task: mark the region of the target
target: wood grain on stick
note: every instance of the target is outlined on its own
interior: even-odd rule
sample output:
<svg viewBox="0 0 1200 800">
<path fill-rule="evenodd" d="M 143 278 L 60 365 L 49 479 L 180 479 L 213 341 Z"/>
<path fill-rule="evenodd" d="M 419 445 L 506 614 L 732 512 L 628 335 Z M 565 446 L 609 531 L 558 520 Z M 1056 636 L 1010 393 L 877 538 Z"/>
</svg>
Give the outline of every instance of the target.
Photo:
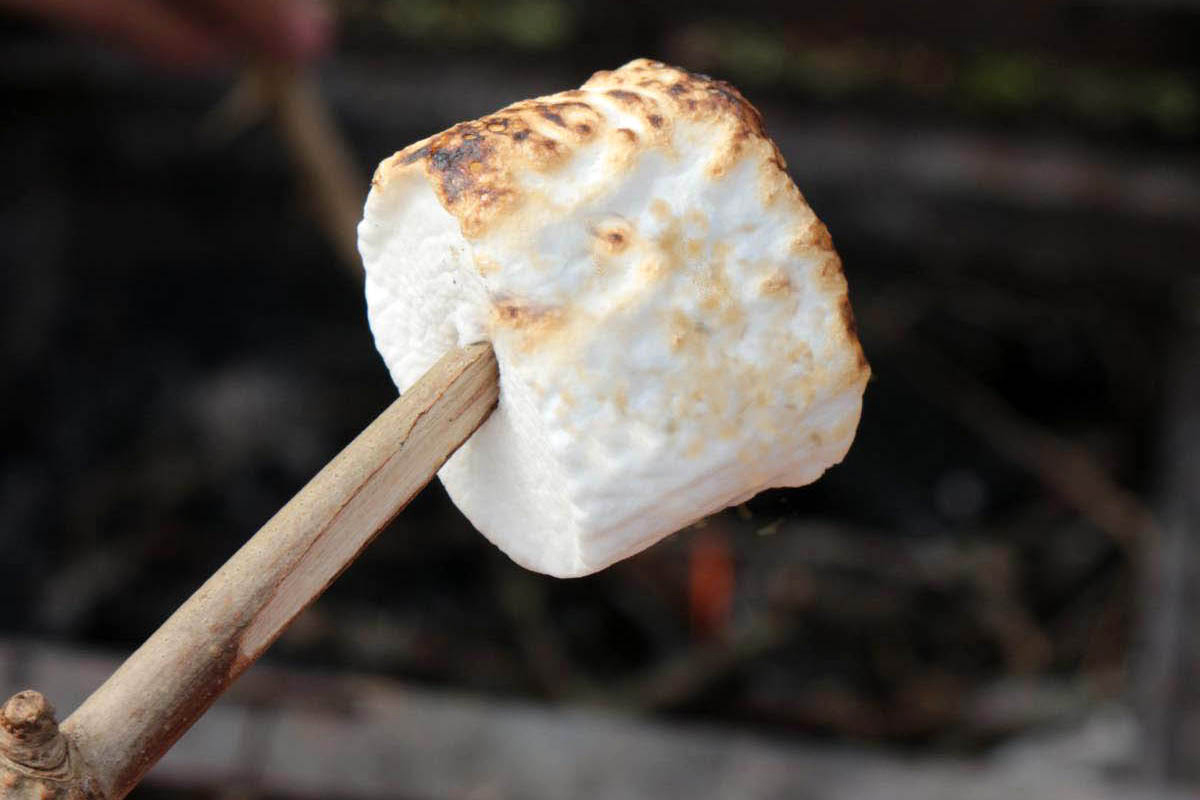
<svg viewBox="0 0 1200 800">
<path fill-rule="evenodd" d="M 380 530 L 430 481 L 438 469 L 490 414 L 498 399 L 498 372 L 491 346 L 482 343 L 448 354 L 324 468 L 182 606 L 61 726 L 81 760 L 88 793 L 110 800 L 124 797 L 144 774 L 239 675 L 259 657 L 293 619 L 349 565 Z"/>
</svg>

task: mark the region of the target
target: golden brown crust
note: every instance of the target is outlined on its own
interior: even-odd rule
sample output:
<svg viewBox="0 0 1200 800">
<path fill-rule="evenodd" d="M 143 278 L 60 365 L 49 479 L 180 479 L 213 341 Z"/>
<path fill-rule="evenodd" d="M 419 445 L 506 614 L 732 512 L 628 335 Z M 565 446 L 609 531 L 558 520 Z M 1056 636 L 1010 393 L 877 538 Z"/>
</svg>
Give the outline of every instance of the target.
<svg viewBox="0 0 1200 800">
<path fill-rule="evenodd" d="M 635 149 L 661 146 L 667 142 L 673 120 L 687 119 L 719 124 L 726 132 L 714 145 L 709 172 L 716 178 L 738 159 L 749 141 L 768 147 L 768 162 L 782 172 L 785 168 L 782 157 L 765 132 L 760 114 L 733 86 L 721 81 L 641 58 L 613 71 L 596 72 L 580 89 L 519 102 L 482 118 L 462 123 L 400 151 L 382 163 L 372 183 L 380 188 L 398 174 L 413 169 L 423 169 L 446 209 L 460 220 L 466 237 L 474 239 L 523 200 L 514 175 L 522 170 L 548 172 L 564 164 L 580 146 L 601 135 L 615 136 L 626 147 Z M 634 118 L 641 128 L 640 132 L 627 123 L 617 127 L 609 121 L 602 106 L 606 102 Z"/>
<path fill-rule="evenodd" d="M 765 209 L 784 202 L 786 213 L 796 219 L 790 253 L 816 263 L 815 284 L 831 297 L 834 328 L 852 351 L 848 379 L 861 380 L 870 371 L 856 335 L 843 273 L 828 230 L 811 212 L 789 175 L 779 150 L 766 133 L 761 114 L 729 83 L 641 58 L 612 71 L 597 72 L 579 89 L 519 102 L 476 120 L 464 122 L 400 151 L 380 165 L 372 184 L 379 190 L 403 175 L 415 173 L 427 178 L 443 207 L 458 220 L 465 238 L 478 240 L 507 218 L 522 215 L 522 204 L 540 202 L 522 187 L 521 175 L 552 172 L 569 163 L 580 149 L 597 144 L 605 149 L 608 170 L 625 170 L 640 153 L 659 147 L 673 158 L 676 130 L 688 122 L 703 126 L 706 175 L 716 181 L 745 161 L 757 164 L 760 198 Z M 528 335 L 556 335 L 564 329 L 565 312 L 532 307 L 515 301 L 498 304 L 493 323 Z M 638 267 L 645 279 L 697 262 L 696 244 L 683 240 L 676 220 L 657 244 L 673 264 L 651 258 Z M 597 265 L 627 250 L 639 234 L 623 219 L 609 219 L 593 228 Z M 759 288 L 762 295 L 785 299 L 795 291 L 786 271 L 765 277 Z M 659 219 L 673 219 L 670 207 L 656 199 L 649 210 Z M 715 305 L 722 295 L 716 291 L 707 300 Z"/>
<path fill-rule="evenodd" d="M 394 174 L 414 168 L 423 168 L 444 207 L 459 219 L 465 235 L 471 238 L 482 234 L 488 222 L 513 208 L 521 200 L 512 175 L 521 168 L 547 171 L 566 162 L 573 150 L 599 133 L 604 119 L 583 101 L 561 99 L 555 96 L 520 102 L 480 119 L 460 123 L 445 131 L 402 150 L 381 164 L 372 185 L 383 186 Z"/>
</svg>

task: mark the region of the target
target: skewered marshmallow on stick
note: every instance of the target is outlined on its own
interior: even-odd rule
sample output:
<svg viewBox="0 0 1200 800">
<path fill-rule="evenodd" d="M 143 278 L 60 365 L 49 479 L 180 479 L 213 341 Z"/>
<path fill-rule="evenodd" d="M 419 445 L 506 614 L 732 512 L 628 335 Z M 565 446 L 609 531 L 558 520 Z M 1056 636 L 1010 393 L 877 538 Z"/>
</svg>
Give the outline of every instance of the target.
<svg viewBox="0 0 1200 800">
<path fill-rule="evenodd" d="M 638 60 L 614 72 L 597 74 L 580 90 L 515 105 L 412 146 L 380 165 L 360 230 L 371 318 L 380 348 L 404 394 L 328 464 L 58 727 L 41 695 L 20 692 L 3 709 L 17 735 L 0 738 L 0 783 L 37 796 L 121 798 L 206 709 L 352 561 L 437 471 L 460 507 L 483 532 L 522 564 L 556 575 L 582 575 L 629 555 L 696 518 L 771 486 L 807 484 L 844 455 L 855 432 L 868 370 L 854 332 L 844 279 L 827 233 L 793 186 L 755 111 L 731 86 L 654 63 Z"/>
<path fill-rule="evenodd" d="M 611 72 L 598 72 L 581 89 L 521 102 L 411 145 L 380 164 L 358 232 L 375 341 L 401 391 L 405 391 L 445 352 L 473 342 L 491 342 L 501 371 L 499 408 L 438 473 L 453 500 L 477 528 L 518 563 L 555 576 L 586 575 L 632 554 L 689 523 L 769 487 L 806 485 L 843 458 L 855 433 L 869 370 L 855 334 L 845 280 L 827 230 L 806 204 L 755 109 L 730 85 L 651 61 L 639 59 Z"/>
</svg>

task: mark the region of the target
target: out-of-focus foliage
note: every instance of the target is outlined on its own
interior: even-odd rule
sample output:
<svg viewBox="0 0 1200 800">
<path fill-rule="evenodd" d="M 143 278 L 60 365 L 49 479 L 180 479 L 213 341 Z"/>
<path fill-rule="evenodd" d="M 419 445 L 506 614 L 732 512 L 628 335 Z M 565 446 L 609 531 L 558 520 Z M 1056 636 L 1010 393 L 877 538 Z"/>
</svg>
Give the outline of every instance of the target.
<svg viewBox="0 0 1200 800">
<path fill-rule="evenodd" d="M 1200 84 L 1179 71 L 1151 68 L 1131 69 L 1105 63 L 1082 63 L 1023 52 L 969 48 L 957 53 L 918 42 L 905 43 L 858 38 L 823 43 L 796 39 L 787 29 L 737 23 L 725 19 L 694 23 L 677 33 L 677 46 L 693 66 L 719 73 L 748 86 L 775 85 L 834 100 L 852 99 L 855 94 L 885 95 L 974 115 L 1007 116 L 1034 113 L 1063 117 L 1082 125 L 1101 127 L 1137 123 L 1150 125 L 1161 134 L 1179 138 L 1195 135 L 1200 124 Z"/>
<path fill-rule="evenodd" d="M 384 0 L 378 3 L 367 0 L 347 0 L 342 3 L 343 13 L 353 19 L 380 22 L 390 32 L 404 40 L 462 45 L 499 43 L 522 49 L 541 50 L 561 46 L 573 36 L 577 21 L 570 5 L 560 0 L 451 0 L 447 2 L 436 0 Z"/>
</svg>

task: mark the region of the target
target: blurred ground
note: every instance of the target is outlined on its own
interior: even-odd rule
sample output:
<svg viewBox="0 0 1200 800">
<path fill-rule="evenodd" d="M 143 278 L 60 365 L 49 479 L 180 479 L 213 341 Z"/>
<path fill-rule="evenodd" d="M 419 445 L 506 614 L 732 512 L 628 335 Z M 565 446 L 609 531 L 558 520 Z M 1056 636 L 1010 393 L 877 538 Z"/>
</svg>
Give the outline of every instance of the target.
<svg viewBox="0 0 1200 800">
<path fill-rule="evenodd" d="M 172 749 L 137 794 L 142 797 L 420 797 L 631 800 L 683 797 L 760 798 L 831 800 L 996 800 L 1013 797 L 1051 797 L 1069 800 L 1182 800 L 1192 794 L 1130 784 L 1126 771 L 1136 745 L 1136 727 L 1125 710 L 1112 705 L 1099 706 L 1077 725 L 1047 729 L 968 760 L 935 753 L 899 754 L 882 749 L 786 740 L 723 727 L 648 720 L 596 707 L 553 708 L 520 700 L 486 698 L 401 685 L 353 673 L 321 676 L 259 664 Z M 0 645 L 0 670 L 40 686 L 66 702 L 77 703 L 119 663 L 117 659 L 22 643 Z"/>
<path fill-rule="evenodd" d="M 367 178 L 371 165 L 411 141 L 514 100 L 579 84 L 592 71 L 647 54 L 735 81 L 763 111 L 801 189 L 832 231 L 846 266 L 863 342 L 874 369 L 859 438 L 846 461 L 811 488 L 766 493 L 595 577 L 565 583 L 520 571 L 473 532 L 436 486 L 427 490 L 270 653 L 276 666 L 325 673 L 348 671 L 504 702 L 620 709 L 723 733 L 941 758 L 1004 752 L 1115 707 L 1128 717 L 1148 659 L 1156 690 L 1180 678 L 1175 659 L 1195 618 L 1186 593 L 1155 594 L 1162 580 L 1143 581 L 1158 536 L 1198 535 L 1185 503 L 1195 479 L 1177 470 L 1195 448 L 1183 434 L 1200 321 L 1200 70 L 1195 49 L 1200 10 L 1187 2 L 947 3 L 904 14 L 878 2 L 617 5 L 549 0 L 438 3 L 345 2 L 342 46 L 318 76 Z M 0 30 L 0 162 L 7 190 L 0 194 L 0 368 L 0 579 L 4 636 L 119 652 L 135 646 L 329 457 L 395 396 L 369 338 L 359 290 L 313 222 L 311 202 L 269 125 L 225 137 L 209 123 L 233 76 L 178 77 L 12 22 Z M 1144 757 L 1135 741 L 1121 763 L 1134 772 Z M 1151 704 L 1189 709 L 1169 691 Z M 1169 621 L 1151 636 L 1141 616 Z"/>
</svg>

